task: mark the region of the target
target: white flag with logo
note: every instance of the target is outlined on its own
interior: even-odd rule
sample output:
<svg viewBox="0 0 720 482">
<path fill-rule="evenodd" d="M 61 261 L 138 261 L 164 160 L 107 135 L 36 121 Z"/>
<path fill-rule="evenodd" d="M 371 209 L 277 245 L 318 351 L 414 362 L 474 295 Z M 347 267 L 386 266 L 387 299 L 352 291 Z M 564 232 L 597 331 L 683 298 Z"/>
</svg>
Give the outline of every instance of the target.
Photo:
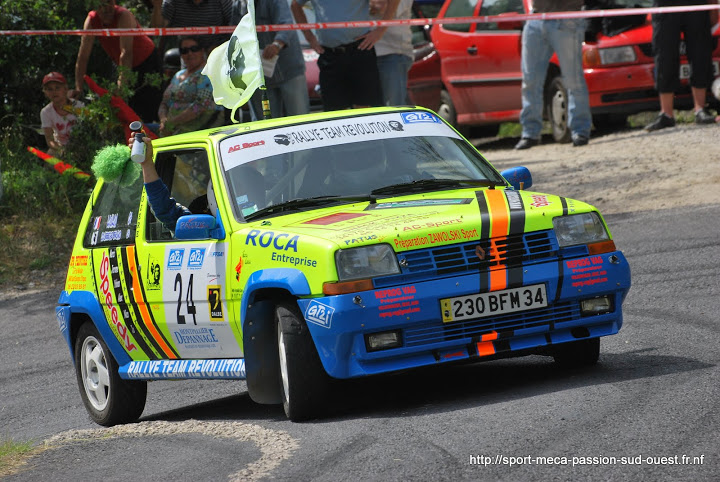
<svg viewBox="0 0 720 482">
<path fill-rule="evenodd" d="M 244 15 L 228 41 L 215 48 L 210 54 L 202 73 L 210 78 L 213 89 L 213 95 L 216 103 L 232 110 L 232 118 L 235 119 L 235 113 L 236 109 L 247 103 L 257 88 L 261 86 L 264 82 L 257 35 L 254 18 L 254 1 L 249 1 L 248 6 L 248 13 Z"/>
</svg>

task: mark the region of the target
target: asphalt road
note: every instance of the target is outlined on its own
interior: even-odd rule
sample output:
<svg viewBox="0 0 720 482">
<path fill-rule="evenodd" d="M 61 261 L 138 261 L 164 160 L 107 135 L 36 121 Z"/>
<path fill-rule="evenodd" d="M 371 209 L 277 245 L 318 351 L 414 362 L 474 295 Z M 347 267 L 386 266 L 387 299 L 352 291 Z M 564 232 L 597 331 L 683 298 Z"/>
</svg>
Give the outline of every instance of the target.
<svg viewBox="0 0 720 482">
<path fill-rule="evenodd" d="M 21 471 L 2 479 L 10 481 L 63 480 L 248 480 L 264 478 L 279 480 L 693 480 L 720 479 L 719 385 L 720 331 L 720 265 L 718 205 L 699 208 L 619 214 L 606 217 L 618 247 L 624 251 L 632 268 L 633 286 L 624 304 L 625 324 L 619 334 L 603 339 L 600 364 L 590 369 L 560 370 L 548 358 L 532 357 L 418 371 L 341 384 L 333 413 L 325 420 L 299 424 L 286 421 L 280 407 L 255 405 L 248 397 L 243 383 L 204 381 L 150 383 L 147 406 L 140 423 L 105 430 L 89 421 L 81 402 L 71 361 L 53 316 L 58 291 L 29 294 L 0 303 L 0 438 L 35 441 L 43 450 L 29 459 Z"/>
</svg>

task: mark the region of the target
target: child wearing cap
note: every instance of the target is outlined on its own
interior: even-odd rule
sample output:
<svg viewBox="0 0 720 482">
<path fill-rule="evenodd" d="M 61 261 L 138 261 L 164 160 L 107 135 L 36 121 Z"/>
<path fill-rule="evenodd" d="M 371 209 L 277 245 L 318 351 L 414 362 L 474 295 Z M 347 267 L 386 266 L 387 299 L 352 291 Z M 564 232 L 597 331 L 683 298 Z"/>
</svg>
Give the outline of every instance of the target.
<svg viewBox="0 0 720 482">
<path fill-rule="evenodd" d="M 68 98 L 68 86 L 65 78 L 60 72 L 51 72 L 43 77 L 42 87 L 44 94 L 51 102 L 40 111 L 41 125 L 51 155 L 57 157 L 62 151 L 64 146 L 68 143 L 73 125 L 77 122 L 76 112 L 84 106 L 84 103 Z"/>
</svg>

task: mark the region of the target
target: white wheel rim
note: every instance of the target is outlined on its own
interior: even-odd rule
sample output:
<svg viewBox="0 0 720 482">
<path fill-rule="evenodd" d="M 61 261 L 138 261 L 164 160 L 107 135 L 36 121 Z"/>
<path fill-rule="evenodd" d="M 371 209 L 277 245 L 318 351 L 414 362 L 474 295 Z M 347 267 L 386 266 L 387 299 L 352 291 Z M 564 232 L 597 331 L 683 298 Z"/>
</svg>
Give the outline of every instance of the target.
<svg viewBox="0 0 720 482">
<path fill-rule="evenodd" d="M 565 130 L 566 126 L 566 97 L 561 90 L 557 90 L 555 94 L 552 99 L 552 118 L 553 124 L 557 130 Z"/>
<path fill-rule="evenodd" d="M 289 402 L 289 385 L 287 363 L 286 350 L 285 339 L 284 335 L 280 329 L 279 336 L 279 357 L 280 365 L 281 377 L 283 388 L 283 396 L 285 403 Z"/>
<path fill-rule="evenodd" d="M 105 355 L 101 345 L 95 337 L 89 336 L 83 342 L 81 350 L 81 374 L 86 395 L 89 401 L 94 408 L 99 411 L 103 411 L 106 407 L 108 403 L 110 392 L 110 378 Z"/>
</svg>

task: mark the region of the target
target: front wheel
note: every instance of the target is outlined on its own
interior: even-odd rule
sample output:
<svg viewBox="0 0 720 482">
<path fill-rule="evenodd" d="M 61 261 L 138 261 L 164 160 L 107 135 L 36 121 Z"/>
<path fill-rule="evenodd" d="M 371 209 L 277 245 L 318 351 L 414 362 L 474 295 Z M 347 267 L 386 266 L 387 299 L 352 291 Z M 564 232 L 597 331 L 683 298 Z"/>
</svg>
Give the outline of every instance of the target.
<svg viewBox="0 0 720 482">
<path fill-rule="evenodd" d="M 83 402 L 92 420 L 102 426 L 109 426 L 136 421 L 141 415 L 145 405 L 147 392 L 147 383 L 143 381 L 135 381 L 123 380 L 118 373 L 118 366 L 104 341 L 100 336 L 95 326 L 90 322 L 86 322 L 80 327 L 75 344 L 75 366 L 77 380 Z"/>
<path fill-rule="evenodd" d="M 548 119 L 550 121 L 553 136 L 556 142 L 565 143 L 569 142 L 571 138 L 571 133 L 568 121 L 568 95 L 561 76 L 556 76 L 551 81 L 548 87 L 546 98 L 546 104 Z"/>
<path fill-rule="evenodd" d="M 330 378 L 325 371 L 317 352 L 308 328 L 296 304 L 288 301 L 278 303 L 275 312 L 283 405 L 286 416 L 293 421 L 300 421 L 317 417 L 323 414 L 327 399 L 330 392 Z"/>
</svg>

